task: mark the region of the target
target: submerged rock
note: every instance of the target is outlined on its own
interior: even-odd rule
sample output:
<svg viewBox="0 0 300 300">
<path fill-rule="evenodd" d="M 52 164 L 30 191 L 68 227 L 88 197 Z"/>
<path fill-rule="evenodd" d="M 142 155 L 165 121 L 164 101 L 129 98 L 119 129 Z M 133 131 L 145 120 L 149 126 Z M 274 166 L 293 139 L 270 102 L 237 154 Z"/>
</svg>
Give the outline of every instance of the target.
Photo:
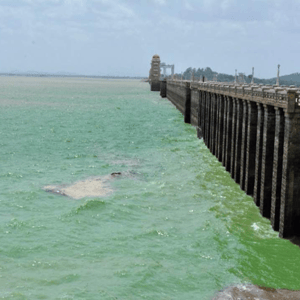
<svg viewBox="0 0 300 300">
<path fill-rule="evenodd" d="M 300 291 L 296 291 L 281 289 L 276 289 L 251 285 L 239 285 L 237 286 L 232 286 L 227 288 L 222 291 L 218 292 L 216 296 L 211 300 L 276 300 L 300 300 Z"/>
<path fill-rule="evenodd" d="M 58 195 L 67 196 L 76 199 L 80 199 L 86 197 L 102 197 L 106 196 L 112 192 L 110 185 L 109 187 L 109 182 L 121 176 L 121 175 L 128 178 L 135 179 L 137 173 L 132 171 L 122 172 L 114 172 L 106 176 L 90 178 L 85 180 L 79 181 L 71 185 L 50 185 L 43 188 L 46 192 L 52 193 Z"/>
<path fill-rule="evenodd" d="M 107 178 L 103 177 L 103 178 L 98 177 L 96 178 L 92 178 L 85 180 L 76 182 L 75 184 L 68 186 L 63 185 L 53 186 L 45 186 L 43 189 L 47 192 L 60 195 L 71 197 L 75 199 L 80 199 L 86 197 L 102 197 L 107 195 L 112 192 L 112 189 L 106 184 Z"/>
</svg>

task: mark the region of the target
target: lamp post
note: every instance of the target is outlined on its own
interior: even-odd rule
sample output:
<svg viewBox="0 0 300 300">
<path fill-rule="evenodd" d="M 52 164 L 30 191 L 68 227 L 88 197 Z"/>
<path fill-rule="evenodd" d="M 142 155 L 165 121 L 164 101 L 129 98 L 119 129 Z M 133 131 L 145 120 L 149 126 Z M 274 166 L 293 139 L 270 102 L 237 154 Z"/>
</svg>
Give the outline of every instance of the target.
<svg viewBox="0 0 300 300">
<path fill-rule="evenodd" d="M 277 80 L 276 85 L 279 86 L 280 85 L 279 82 L 279 76 L 280 68 L 280 64 L 278 64 L 277 76 Z"/>
</svg>

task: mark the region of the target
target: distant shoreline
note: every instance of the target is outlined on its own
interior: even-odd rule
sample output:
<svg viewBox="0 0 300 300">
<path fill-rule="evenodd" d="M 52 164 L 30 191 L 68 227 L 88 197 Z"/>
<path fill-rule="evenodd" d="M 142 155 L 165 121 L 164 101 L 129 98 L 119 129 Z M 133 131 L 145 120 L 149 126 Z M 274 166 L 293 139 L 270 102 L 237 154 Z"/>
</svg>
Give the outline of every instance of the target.
<svg viewBox="0 0 300 300">
<path fill-rule="evenodd" d="M 38 74 L 22 73 L 0 73 L 0 76 L 7 76 L 34 77 L 64 77 L 83 78 L 90 78 L 109 79 L 147 79 L 147 77 L 137 76 L 132 76 L 134 77 L 128 76 L 109 76 L 89 75 L 82 75 L 62 74 L 46 74 L 40 73 L 42 74 L 36 73 Z"/>
</svg>

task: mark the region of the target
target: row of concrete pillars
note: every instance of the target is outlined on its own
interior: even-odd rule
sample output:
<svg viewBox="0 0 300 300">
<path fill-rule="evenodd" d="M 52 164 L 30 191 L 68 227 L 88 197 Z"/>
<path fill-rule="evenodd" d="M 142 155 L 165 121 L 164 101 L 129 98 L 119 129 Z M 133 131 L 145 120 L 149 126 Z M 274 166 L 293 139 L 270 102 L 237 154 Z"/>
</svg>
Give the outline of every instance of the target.
<svg viewBox="0 0 300 300">
<path fill-rule="evenodd" d="M 199 138 L 203 138 L 204 143 L 223 165 L 233 178 L 247 194 L 252 196 L 262 215 L 271 220 L 272 227 L 283 237 L 300 236 L 300 163 L 298 150 L 300 145 L 300 121 L 299 114 L 291 114 L 279 107 L 209 92 L 201 90 L 192 90 L 189 85 L 183 86 L 185 98 L 184 118 L 186 123 L 191 123 L 192 118 L 196 119 L 196 125 Z M 165 81 L 161 86 L 161 97 L 168 97 L 168 85 Z M 174 97 L 174 90 L 172 90 L 172 102 L 176 101 Z"/>
</svg>

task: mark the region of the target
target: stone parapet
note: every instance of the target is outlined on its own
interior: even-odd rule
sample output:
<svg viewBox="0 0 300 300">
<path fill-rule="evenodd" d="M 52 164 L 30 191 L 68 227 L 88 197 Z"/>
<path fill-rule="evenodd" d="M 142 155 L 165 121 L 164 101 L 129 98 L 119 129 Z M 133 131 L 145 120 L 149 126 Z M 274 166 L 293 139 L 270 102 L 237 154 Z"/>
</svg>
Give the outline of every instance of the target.
<svg viewBox="0 0 300 300">
<path fill-rule="evenodd" d="M 191 82 L 191 89 L 197 89 L 213 93 L 221 94 L 225 96 L 229 96 L 233 98 L 237 98 L 274 106 L 275 107 L 287 108 L 289 103 L 289 111 L 296 112 L 300 112 L 300 89 L 293 88 L 287 87 L 275 87 L 267 85 L 237 85 L 233 83 L 217 82 Z M 179 85 L 183 82 L 190 82 L 188 81 L 177 81 Z M 288 97 L 288 94 L 292 94 L 292 96 Z"/>
</svg>

